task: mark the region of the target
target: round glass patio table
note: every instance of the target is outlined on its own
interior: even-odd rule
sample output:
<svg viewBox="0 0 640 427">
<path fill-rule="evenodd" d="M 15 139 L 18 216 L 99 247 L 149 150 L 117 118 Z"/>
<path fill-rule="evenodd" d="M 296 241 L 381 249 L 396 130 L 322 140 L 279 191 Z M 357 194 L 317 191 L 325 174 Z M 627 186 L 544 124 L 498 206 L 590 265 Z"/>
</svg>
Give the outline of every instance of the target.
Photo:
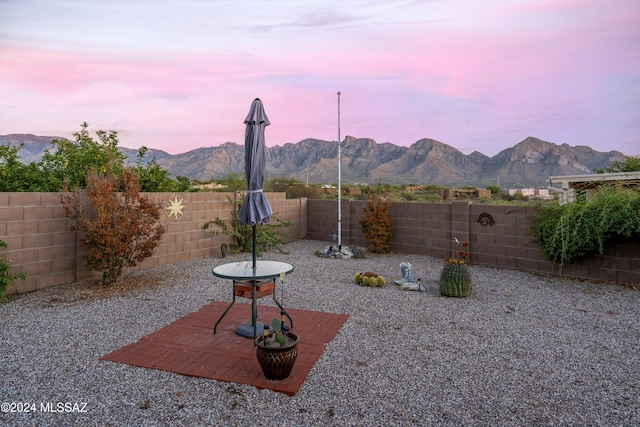
<svg viewBox="0 0 640 427">
<path fill-rule="evenodd" d="M 280 276 L 283 271 L 286 275 L 294 271 L 293 265 L 283 262 L 277 261 L 257 260 L 255 270 L 252 266 L 252 261 L 243 261 L 224 264 L 217 266 L 213 268 L 213 276 L 237 281 L 242 280 L 255 280 L 274 279 Z"/>
<path fill-rule="evenodd" d="M 257 260 L 255 270 L 252 261 L 244 261 L 228 263 L 214 267 L 212 271 L 213 275 L 220 278 L 232 280 L 232 286 L 239 282 L 244 284 L 253 285 L 252 310 L 252 318 L 251 323 L 244 324 L 236 328 L 236 333 L 242 336 L 255 339 L 257 335 L 258 330 L 262 331 L 264 327 L 264 323 L 257 321 L 257 296 L 256 287 L 267 282 L 273 281 L 274 285 L 274 289 L 272 295 L 274 301 L 287 317 L 293 328 L 293 322 L 291 318 L 284 308 L 276 298 L 275 286 L 276 280 L 282 273 L 287 274 L 293 272 L 294 268 L 291 264 L 279 261 Z M 214 335 L 216 334 L 217 326 L 234 304 L 236 295 L 233 291 L 233 298 L 231 303 L 219 318 L 214 327 Z"/>
</svg>

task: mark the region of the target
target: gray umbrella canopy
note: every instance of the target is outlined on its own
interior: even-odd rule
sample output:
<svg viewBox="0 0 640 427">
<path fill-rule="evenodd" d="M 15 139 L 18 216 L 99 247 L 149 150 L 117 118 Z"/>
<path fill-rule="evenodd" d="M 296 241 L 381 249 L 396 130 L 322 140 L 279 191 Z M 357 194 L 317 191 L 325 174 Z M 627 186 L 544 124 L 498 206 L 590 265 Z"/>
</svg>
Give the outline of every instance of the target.
<svg viewBox="0 0 640 427">
<path fill-rule="evenodd" d="M 268 222 L 273 211 L 266 197 L 263 193 L 263 189 L 265 178 L 266 162 L 265 129 L 270 124 L 260 99 L 256 97 L 244 122 L 246 124 L 245 137 L 245 172 L 248 191 L 238 215 L 239 220 L 244 224 L 253 226 Z"/>
</svg>

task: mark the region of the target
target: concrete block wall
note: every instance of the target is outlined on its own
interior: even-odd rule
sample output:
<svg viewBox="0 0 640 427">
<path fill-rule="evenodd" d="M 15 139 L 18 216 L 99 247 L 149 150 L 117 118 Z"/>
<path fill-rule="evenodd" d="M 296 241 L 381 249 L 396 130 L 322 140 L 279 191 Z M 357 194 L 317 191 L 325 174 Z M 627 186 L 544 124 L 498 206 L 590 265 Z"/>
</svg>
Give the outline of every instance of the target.
<svg viewBox="0 0 640 427">
<path fill-rule="evenodd" d="M 74 221 L 65 218 L 60 199 L 61 193 L 0 193 L 0 239 L 8 243 L 8 248 L 3 252 L 13 265 L 12 272 L 27 274 L 26 280 L 18 280 L 9 285 L 6 294 L 26 292 L 51 286 L 99 277 L 99 273 L 87 270 L 82 258 L 86 253 L 86 248 L 79 244 L 80 234 L 69 230 Z M 145 193 L 164 207 L 162 221 L 166 228 L 162 241 L 152 256 L 144 260 L 136 269 L 200 258 L 221 257 L 221 243 L 232 243 L 232 238 L 221 234 L 216 236 L 203 229 L 205 223 L 218 217 L 226 219 L 233 215 L 233 204 L 227 199 L 242 200 L 243 193 L 222 193 L 204 192 L 200 193 Z M 266 193 L 276 216 L 292 222 L 292 226 L 282 230 L 289 235 L 288 242 L 306 237 L 307 213 L 307 199 L 286 199 L 285 193 Z M 184 207 L 179 217 L 167 216 L 170 199 Z M 89 200 L 84 196 L 83 204 L 90 210 Z"/>
<path fill-rule="evenodd" d="M 58 284 L 75 281 L 76 253 L 76 233 L 69 230 L 72 222 L 65 217 L 60 200 L 61 193 L 0 193 L 0 240 L 7 242 L 8 248 L 2 252 L 13 265 L 12 272 L 19 273 L 26 273 L 26 279 L 17 281 L 9 285 L 6 291 L 7 294 L 30 291 Z"/>
<path fill-rule="evenodd" d="M 337 243 L 337 238 L 334 240 L 331 236 L 338 233 L 337 201 L 322 200 L 314 199 L 308 199 L 307 204 L 307 237 L 315 240 L 326 241 L 328 245 L 331 241 Z M 341 223 L 342 235 L 342 242 L 346 244 L 354 244 L 355 237 L 350 238 L 350 228 L 353 228 L 353 223 L 358 221 L 354 218 L 349 219 L 350 215 L 349 210 L 353 210 L 355 202 L 342 199 L 342 219 Z M 314 230 L 310 235 L 309 230 Z"/>
<path fill-rule="evenodd" d="M 545 273 L 553 272 L 554 268 L 552 263 L 545 260 L 544 255 L 538 246 L 530 232 L 530 219 L 537 212 L 535 208 L 524 206 L 510 206 L 470 205 L 469 211 L 470 239 L 472 254 L 472 260 L 480 264 Z M 482 217 L 490 218 L 486 216 L 489 215 L 492 220 L 483 224 Z"/>
<path fill-rule="evenodd" d="M 460 249 L 453 240 L 470 241 L 471 263 L 535 272 L 559 274 L 558 268 L 546 260 L 529 232 L 529 222 L 536 208 L 520 206 L 475 205 L 465 202 L 435 204 L 407 202 L 391 204 L 390 211 L 394 225 L 393 246 L 394 252 L 420 254 L 441 258 L 452 256 Z M 9 244 L 4 253 L 13 265 L 12 272 L 28 274 L 26 280 L 18 280 L 8 286 L 7 294 L 30 291 L 50 286 L 98 277 L 99 273 L 87 271 L 82 259 L 87 249 L 78 244 L 80 236 L 69 230 L 73 222 L 64 216 L 59 193 L 0 193 L 0 239 Z M 177 218 L 162 215 L 167 231 L 153 256 L 143 261 L 138 268 L 142 268 L 196 258 L 219 257 L 221 243 L 232 243 L 230 236 L 213 236 L 201 227 L 209 220 L 232 217 L 233 206 L 227 199 L 238 200 L 244 197 L 242 193 L 208 193 L 147 193 L 151 198 L 166 206 L 177 197 L 184 204 L 183 215 Z M 332 234 L 337 232 L 337 202 L 304 198 L 287 200 L 284 193 L 266 193 L 277 217 L 291 221 L 292 225 L 281 230 L 289 235 L 287 241 L 294 241 L 306 237 L 330 243 Z M 562 274 L 572 277 L 633 283 L 640 283 L 640 246 L 638 242 L 620 241 L 607 246 L 603 254 L 592 255 L 575 264 L 565 266 Z M 359 225 L 366 202 L 342 199 L 342 244 L 368 246 Z M 492 224 L 480 220 L 492 218 Z"/>
<path fill-rule="evenodd" d="M 394 233 L 398 233 L 397 244 L 394 237 L 394 250 L 401 252 L 423 254 L 439 258 L 445 258 L 453 255 L 453 236 L 463 240 L 468 236 L 466 229 L 459 232 L 451 228 L 455 225 L 459 228 L 458 222 L 453 222 L 454 214 L 452 210 L 453 204 L 400 203 L 395 203 L 391 210 Z M 458 208 L 455 215 L 461 215 Z M 393 216 L 397 216 L 397 225 Z"/>
<path fill-rule="evenodd" d="M 231 217 L 233 210 L 233 204 L 229 202 L 227 198 L 235 199 L 236 193 L 225 193 L 197 192 L 195 193 L 144 193 L 148 197 L 164 206 L 165 210 L 162 216 L 162 221 L 166 228 L 161 244 L 157 247 L 152 256 L 144 260 L 137 268 L 145 268 L 153 266 L 173 263 L 185 260 L 221 256 L 220 247 L 223 242 L 232 243 L 230 236 L 220 235 L 215 236 L 202 227 L 205 223 L 218 217 L 223 218 Z M 175 203 L 176 199 L 183 206 L 182 215 L 177 217 L 168 215 L 170 200 Z M 79 257 L 79 271 L 83 271 L 84 264 Z M 77 280 L 83 280 L 82 276 Z"/>
<path fill-rule="evenodd" d="M 286 193 L 266 193 L 270 204 L 274 212 L 274 217 L 289 222 L 293 225 L 277 230 L 289 237 L 282 239 L 288 242 L 299 240 L 306 237 L 307 219 L 307 198 L 291 199 L 286 199 Z"/>
<path fill-rule="evenodd" d="M 471 262 L 475 264 L 522 270 L 541 273 L 562 274 L 569 277 L 632 283 L 640 283 L 640 246 L 638 242 L 624 241 L 609 244 L 602 255 L 594 254 L 577 263 L 565 266 L 561 273 L 556 265 L 546 260 L 529 231 L 531 218 L 537 212 L 535 207 L 516 206 L 475 205 L 466 201 L 447 204 L 415 203 L 393 203 L 389 209 L 394 227 L 392 240 L 394 252 L 401 253 L 422 254 L 442 259 L 455 255 L 461 248 L 453 238 L 470 243 Z M 309 199 L 307 237 L 329 242 L 331 231 L 337 228 L 337 201 Z M 361 232 L 359 222 L 363 217 L 364 201 L 352 201 L 343 199 L 342 212 L 343 244 L 364 246 L 368 245 Z M 344 211 L 350 212 L 346 221 Z"/>
</svg>

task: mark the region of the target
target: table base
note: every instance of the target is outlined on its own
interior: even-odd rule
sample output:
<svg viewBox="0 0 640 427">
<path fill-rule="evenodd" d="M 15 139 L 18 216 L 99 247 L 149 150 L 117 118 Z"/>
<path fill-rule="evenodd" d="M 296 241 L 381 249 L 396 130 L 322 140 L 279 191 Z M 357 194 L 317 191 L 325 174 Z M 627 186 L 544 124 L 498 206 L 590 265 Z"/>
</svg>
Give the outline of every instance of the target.
<svg viewBox="0 0 640 427">
<path fill-rule="evenodd" d="M 289 320 L 291 327 L 283 325 L 281 330 L 286 331 L 293 327 L 293 321 L 284 308 L 276 298 L 275 291 L 275 279 L 257 280 L 253 281 L 241 280 L 233 280 L 233 295 L 231 303 L 218 319 L 214 326 L 213 334 L 216 334 L 218 325 L 225 316 L 229 310 L 235 303 L 236 296 L 239 296 L 252 299 L 252 322 L 244 324 L 236 328 L 235 332 L 241 336 L 254 339 L 264 331 L 265 323 L 257 321 L 257 299 L 266 295 L 271 295 L 274 301 L 281 310 L 281 311 Z"/>
<path fill-rule="evenodd" d="M 254 338 L 254 328 L 252 323 L 249 322 L 239 326 L 235 329 L 236 334 L 248 338 Z M 256 330 L 258 335 L 262 333 L 266 324 L 262 322 L 256 321 Z"/>
</svg>

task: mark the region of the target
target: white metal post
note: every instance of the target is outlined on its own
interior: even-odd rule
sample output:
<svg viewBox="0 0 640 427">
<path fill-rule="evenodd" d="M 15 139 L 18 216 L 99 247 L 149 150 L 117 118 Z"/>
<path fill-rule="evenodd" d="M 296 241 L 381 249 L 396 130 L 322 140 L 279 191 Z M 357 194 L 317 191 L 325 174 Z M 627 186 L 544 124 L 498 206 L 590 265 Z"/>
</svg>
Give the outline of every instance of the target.
<svg viewBox="0 0 640 427">
<path fill-rule="evenodd" d="M 341 92 L 339 91 L 337 92 L 338 98 L 338 234 L 338 247 L 341 251 L 341 147 L 340 124 L 340 98 Z"/>
</svg>

